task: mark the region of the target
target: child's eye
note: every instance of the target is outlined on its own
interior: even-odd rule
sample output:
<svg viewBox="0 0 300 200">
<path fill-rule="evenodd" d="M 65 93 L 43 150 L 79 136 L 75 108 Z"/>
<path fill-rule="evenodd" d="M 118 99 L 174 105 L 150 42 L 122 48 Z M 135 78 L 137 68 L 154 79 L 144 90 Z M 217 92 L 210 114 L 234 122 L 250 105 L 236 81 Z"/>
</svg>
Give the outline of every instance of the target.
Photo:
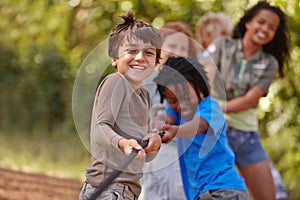
<svg viewBox="0 0 300 200">
<path fill-rule="evenodd" d="M 146 54 L 151 55 L 155 55 L 155 52 L 153 51 L 146 51 Z"/>
<path fill-rule="evenodd" d="M 265 22 L 262 20 L 258 20 L 259 25 L 260 24 L 263 24 Z"/>
<path fill-rule="evenodd" d="M 270 26 L 270 30 L 276 32 L 277 31 L 277 27 L 274 26 Z"/>
<path fill-rule="evenodd" d="M 170 104 L 175 104 L 179 101 L 176 99 L 170 98 L 166 98 L 167 102 Z"/>
<path fill-rule="evenodd" d="M 127 49 L 128 53 L 133 54 L 135 54 L 139 51 L 136 49 L 128 49 L 128 51 Z"/>
</svg>

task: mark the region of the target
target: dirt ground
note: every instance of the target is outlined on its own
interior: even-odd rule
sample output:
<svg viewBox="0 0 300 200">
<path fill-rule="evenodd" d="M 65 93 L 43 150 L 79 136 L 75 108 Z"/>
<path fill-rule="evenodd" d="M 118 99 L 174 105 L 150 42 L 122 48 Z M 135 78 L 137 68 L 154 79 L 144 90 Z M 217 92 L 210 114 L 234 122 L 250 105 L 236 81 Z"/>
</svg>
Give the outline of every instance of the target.
<svg viewBox="0 0 300 200">
<path fill-rule="evenodd" d="M 26 173 L 9 169 L 0 168 L 0 200 L 74 200 L 78 199 L 78 195 L 80 191 L 82 183 L 78 180 L 67 179 L 59 178 L 36 174 Z"/>
</svg>

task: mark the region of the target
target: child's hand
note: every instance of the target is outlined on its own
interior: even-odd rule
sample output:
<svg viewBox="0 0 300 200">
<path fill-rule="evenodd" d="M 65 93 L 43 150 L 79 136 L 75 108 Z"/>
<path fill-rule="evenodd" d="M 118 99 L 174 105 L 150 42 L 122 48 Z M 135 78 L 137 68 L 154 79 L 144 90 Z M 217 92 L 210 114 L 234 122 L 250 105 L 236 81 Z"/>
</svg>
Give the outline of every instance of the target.
<svg viewBox="0 0 300 200">
<path fill-rule="evenodd" d="M 162 129 L 164 132 L 165 130 L 165 135 L 163 136 L 162 141 L 163 143 L 167 143 L 171 141 L 176 135 L 179 128 L 179 126 L 167 124 L 166 123 Z"/>
<path fill-rule="evenodd" d="M 120 149 L 127 155 L 129 155 L 132 151 L 134 149 L 140 150 L 138 151 L 138 155 L 134 158 L 136 159 L 134 160 L 139 159 L 145 158 L 146 154 L 145 155 L 145 150 L 140 146 L 136 140 L 132 139 L 126 139 L 124 138 L 120 140 L 118 144 Z"/>
<path fill-rule="evenodd" d="M 148 153 L 153 152 L 157 152 L 159 150 L 161 143 L 161 138 L 157 132 L 153 133 L 150 133 L 145 136 L 142 140 L 144 141 L 145 140 L 149 140 L 148 146 L 143 150 Z"/>
</svg>

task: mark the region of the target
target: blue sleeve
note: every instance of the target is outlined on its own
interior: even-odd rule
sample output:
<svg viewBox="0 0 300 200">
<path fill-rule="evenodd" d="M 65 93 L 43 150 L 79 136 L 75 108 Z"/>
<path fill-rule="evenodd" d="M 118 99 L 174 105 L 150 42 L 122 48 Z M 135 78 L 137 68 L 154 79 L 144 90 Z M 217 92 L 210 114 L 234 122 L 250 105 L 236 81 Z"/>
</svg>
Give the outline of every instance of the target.
<svg viewBox="0 0 300 200">
<path fill-rule="evenodd" d="M 198 107 L 195 113 L 195 116 L 198 116 L 204 119 L 209 125 L 210 129 L 212 129 L 213 133 L 216 134 L 224 127 L 224 124 L 226 124 L 224 116 L 220 106 L 218 102 L 214 98 L 208 97 L 202 100 L 198 106 Z"/>
<path fill-rule="evenodd" d="M 223 113 L 219 104 L 214 98 L 208 97 L 202 100 L 199 105 L 195 114 L 195 116 L 198 116 L 202 118 L 207 122 L 209 126 L 208 130 L 204 133 L 204 138 L 202 146 L 203 148 L 200 149 L 199 156 L 201 158 L 207 155 L 213 148 L 217 142 L 222 133 L 225 137 L 226 123 Z"/>
<path fill-rule="evenodd" d="M 198 116 L 203 118 L 208 123 L 214 134 L 216 134 L 223 128 L 225 123 L 225 119 L 223 113 L 219 104 L 214 98 L 208 97 L 202 100 L 198 106 L 198 107 L 194 115 L 194 116 Z M 164 114 L 168 114 L 172 116 L 175 120 L 176 121 L 176 125 L 178 125 L 182 124 L 185 120 L 184 120 L 176 113 L 172 110 L 170 106 L 167 106 L 164 111 Z"/>
</svg>

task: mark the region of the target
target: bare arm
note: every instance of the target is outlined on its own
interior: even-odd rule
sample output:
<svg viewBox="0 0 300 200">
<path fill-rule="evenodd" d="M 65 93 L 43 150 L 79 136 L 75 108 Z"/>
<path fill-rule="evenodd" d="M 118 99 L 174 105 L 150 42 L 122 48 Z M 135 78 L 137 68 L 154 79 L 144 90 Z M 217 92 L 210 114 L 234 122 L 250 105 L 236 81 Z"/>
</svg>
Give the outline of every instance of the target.
<svg viewBox="0 0 300 200">
<path fill-rule="evenodd" d="M 171 115 L 167 114 L 163 114 L 155 116 L 155 118 L 153 122 L 153 127 L 154 127 L 153 131 L 156 132 L 162 130 L 162 129 L 165 125 L 166 124 L 175 124 L 175 120 Z"/>
<path fill-rule="evenodd" d="M 245 95 L 241 96 L 240 96 L 229 101 L 224 105 L 222 107 L 223 112 L 226 113 L 235 113 L 243 111 L 253 107 L 257 106 L 258 103 L 260 98 L 261 97 L 265 94 L 264 90 L 258 86 L 253 86 Z"/>
<path fill-rule="evenodd" d="M 164 137 L 163 137 L 162 141 L 166 143 L 168 142 L 175 137 L 186 138 L 192 137 L 207 130 L 209 126 L 207 122 L 202 118 L 197 116 L 198 117 L 195 117 L 191 120 L 179 126 L 175 125 L 165 124 L 163 128 L 164 131 L 166 132 Z"/>
</svg>

